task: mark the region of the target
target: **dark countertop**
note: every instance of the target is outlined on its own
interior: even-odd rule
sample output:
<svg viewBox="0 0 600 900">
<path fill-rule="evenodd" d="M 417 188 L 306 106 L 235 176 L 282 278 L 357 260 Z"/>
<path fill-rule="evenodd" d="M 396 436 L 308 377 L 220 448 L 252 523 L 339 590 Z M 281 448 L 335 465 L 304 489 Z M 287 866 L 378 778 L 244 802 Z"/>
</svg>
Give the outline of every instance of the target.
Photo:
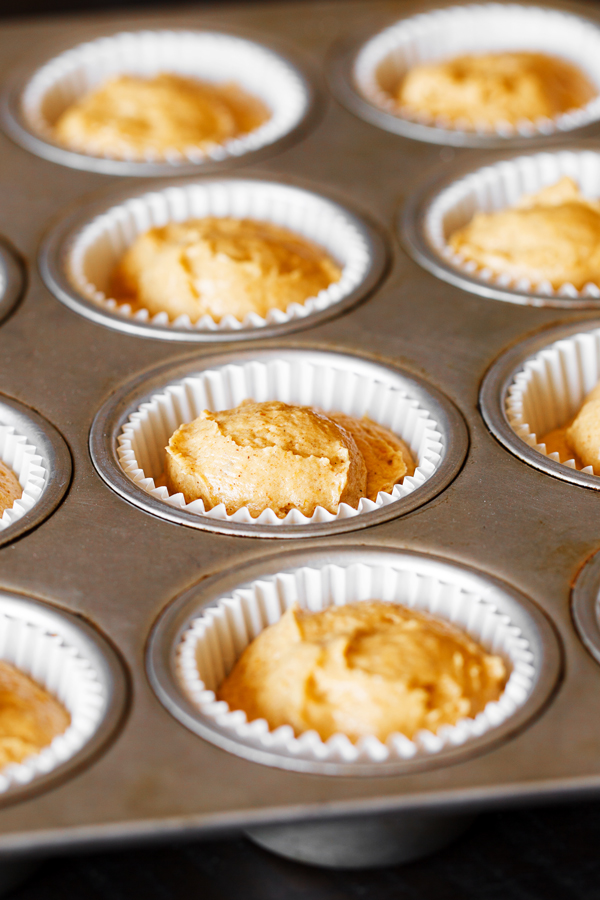
<svg viewBox="0 0 600 900">
<path fill-rule="evenodd" d="M 46 862 L 26 884 L 10 894 L 11 900 L 124 900 L 143 896 L 145 900 L 188 900 L 199 896 L 203 900 L 331 900 L 493 900 L 598 900 L 600 896 L 600 803 L 587 803 L 481 815 L 461 839 L 435 856 L 404 866 L 361 872 L 323 870 L 292 863 L 265 852 L 244 839 L 161 846 L 152 848 L 66 857 Z"/>
</svg>

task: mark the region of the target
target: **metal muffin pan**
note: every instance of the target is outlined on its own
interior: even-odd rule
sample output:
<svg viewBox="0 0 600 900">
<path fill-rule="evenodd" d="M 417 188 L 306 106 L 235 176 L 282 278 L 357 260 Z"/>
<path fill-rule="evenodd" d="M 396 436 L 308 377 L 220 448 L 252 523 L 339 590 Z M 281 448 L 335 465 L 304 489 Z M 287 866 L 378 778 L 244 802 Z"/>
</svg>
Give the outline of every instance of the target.
<svg viewBox="0 0 600 900">
<path fill-rule="evenodd" d="M 52 513 L 61 501 L 71 482 L 72 466 L 70 452 L 63 438 L 54 426 L 33 410 L 15 400 L 0 394 L 0 424 L 14 428 L 16 434 L 26 438 L 28 443 L 34 447 L 37 455 L 41 457 L 47 473 L 45 483 L 39 496 L 29 510 L 0 531 L 0 546 L 10 542 L 38 525 Z"/>
<path fill-rule="evenodd" d="M 285 823 L 299 849 L 329 825 L 364 833 L 365 823 L 396 821 L 397 858 L 408 858 L 449 840 L 478 809 L 600 793 L 600 722 L 595 710 L 600 668 L 582 644 L 569 613 L 569 587 L 585 560 L 598 549 L 597 495 L 525 465 L 491 436 L 477 406 L 479 386 L 490 365 L 507 349 L 559 322 L 579 330 L 572 311 L 487 302 L 435 277 L 405 255 L 393 237 L 399 206 L 428 171 L 436 174 L 453 153 L 467 169 L 482 163 L 467 151 L 412 141 L 367 124 L 330 101 L 318 126 L 252 171 L 252 177 L 297 182 L 363 213 L 388 239 L 390 269 L 367 299 L 329 320 L 308 320 L 285 347 L 295 352 L 340 354 L 410 379 L 433 395 L 446 397 L 468 425 L 469 451 L 459 472 L 428 502 L 355 533 L 273 543 L 175 525 L 124 500 L 98 473 L 89 452 L 90 429 L 100 409 L 107 415 L 105 435 L 92 429 L 92 447 L 108 448 L 131 387 L 142 397 L 159 374 L 209 365 L 217 350 L 225 356 L 281 352 L 285 345 L 268 332 L 246 347 L 197 344 L 192 348 L 102 326 L 58 301 L 39 276 L 35 262 L 47 228 L 71 206 L 85 219 L 94 212 L 88 197 L 116 186 L 99 173 L 55 165 L 0 135 L 0 232 L 20 250 L 31 278 L 19 308 L 0 326 L 0 391 L 39 411 L 60 430 L 72 453 L 74 477 L 63 503 L 40 527 L 0 550 L 1 587 L 58 605 L 94 624 L 120 652 L 131 681 L 129 714 L 114 739 L 76 774 L 26 800 L 0 808 L 0 856 L 11 858 L 178 835 L 197 836 L 245 831 L 273 846 L 273 829 Z M 406 552 L 440 558 L 489 581 L 500 580 L 513 599 L 527 597 L 551 623 L 566 664 L 549 701 L 522 727 L 476 754 L 441 765 L 386 775 L 340 778 L 261 765 L 217 747 L 177 721 L 157 698 L 145 671 L 146 646 L 154 624 L 173 599 L 226 573 L 235 585 L 238 567 L 259 566 L 273 553 L 284 570 L 290 554 L 299 553 Z M 25 53 L 35 53 L 34 68 L 63 48 L 118 31 L 141 28 L 202 28 L 251 34 L 264 45 L 285 45 L 323 72 L 334 39 L 347 40 L 412 11 L 406 4 L 391 10 L 386 0 L 317 2 L 127 14 L 7 23 L 0 28 L 0 82 L 7 85 Z M 361 863 L 381 861 L 372 846 Z M 133 180 L 119 190 L 135 193 Z M 337 865 L 349 861 L 332 852 Z"/>
<path fill-rule="evenodd" d="M 314 88 L 314 81 L 303 68 L 289 58 L 289 54 L 278 52 L 272 47 L 266 52 L 278 66 L 284 65 L 289 71 L 287 76 L 295 80 L 303 96 L 303 111 L 290 129 L 266 143 L 254 149 L 228 153 L 221 158 L 207 157 L 198 162 L 186 161 L 132 161 L 86 154 L 68 149 L 36 131 L 27 120 L 22 108 L 22 100 L 24 93 L 41 68 L 53 63 L 62 62 L 57 58 L 62 52 L 71 50 L 73 45 L 64 43 L 51 57 L 28 66 L 21 66 L 11 74 L 0 97 L 0 119 L 8 134 L 18 143 L 32 153 L 58 164 L 81 170 L 123 177 L 162 177 L 197 174 L 234 167 L 276 152 L 305 133 L 315 118 L 317 94 Z M 260 53 L 264 48 L 234 31 L 221 36 L 240 39 Z M 100 67 L 106 64 L 106 52 L 99 50 Z M 62 70 L 63 75 L 65 66 L 63 61 Z M 132 27 L 131 32 L 139 30 Z M 108 31 L 103 37 L 111 35 Z"/>
<path fill-rule="evenodd" d="M 153 182 L 142 191 L 133 189 L 121 190 L 108 198 L 104 192 L 102 200 L 88 205 L 81 211 L 80 204 L 52 228 L 42 246 L 39 262 L 42 275 L 51 291 L 70 308 L 93 321 L 129 334 L 169 341 L 197 343 L 212 343 L 264 338 L 288 333 L 325 321 L 342 313 L 369 295 L 384 274 L 388 260 L 388 252 L 384 241 L 377 229 L 364 219 L 326 197 L 320 197 L 317 193 L 292 184 L 299 208 L 305 202 L 323 200 L 330 208 L 333 217 L 339 215 L 356 233 L 366 249 L 367 260 L 361 281 L 337 301 L 304 317 L 293 318 L 277 323 L 270 323 L 260 327 L 243 324 L 237 329 L 210 330 L 179 326 L 175 323 L 163 325 L 114 312 L 86 297 L 77 288 L 67 271 L 67 260 L 70 249 L 76 244 L 78 236 L 87 224 L 113 207 L 156 189 L 178 188 L 188 184 L 193 188 L 196 178 L 186 182 L 181 181 Z M 239 180 L 239 184 L 260 185 L 261 179 Z M 198 183 L 204 188 L 213 184 L 209 178 Z M 265 182 L 277 188 L 277 181 Z M 222 179 L 214 179 L 217 188 Z"/>
<path fill-rule="evenodd" d="M 441 393 L 420 379 L 386 365 L 353 355 L 286 346 L 267 350 L 248 350 L 204 358 L 201 369 L 196 358 L 175 367 L 161 367 L 158 371 L 141 375 L 108 399 L 96 416 L 90 434 L 90 454 L 100 475 L 119 495 L 145 511 L 171 522 L 193 528 L 250 537 L 281 538 L 321 537 L 365 528 L 409 512 L 432 499 L 452 481 L 463 463 L 468 447 L 468 435 L 461 414 Z M 405 395 L 435 422 L 443 442 L 440 463 L 424 483 L 405 496 L 378 508 L 351 517 L 322 522 L 277 525 L 271 524 L 237 522 L 230 518 L 215 518 L 170 505 L 147 492 L 126 473 L 118 455 L 119 438 L 127 419 L 153 396 L 170 385 L 182 383 L 208 369 L 217 371 L 230 366 L 242 366 L 254 363 L 268 365 L 279 360 L 314 366 L 316 371 L 326 367 L 352 378 L 383 384 L 391 390 Z"/>
<path fill-rule="evenodd" d="M 13 310 L 21 296 L 25 283 L 25 276 L 23 267 L 12 249 L 4 240 L 0 239 L 0 323 L 4 320 Z"/>
<path fill-rule="evenodd" d="M 278 554 L 201 583 L 187 591 L 169 606 L 156 625 L 148 644 L 147 663 L 149 678 L 159 697 L 176 718 L 197 734 L 223 748 L 256 762 L 292 770 L 336 776 L 381 776 L 446 765 L 469 758 L 488 749 L 525 726 L 542 708 L 556 684 L 561 669 L 561 652 L 552 627 L 542 613 L 523 595 L 508 586 L 466 567 L 460 567 L 433 556 L 372 547 L 346 546 L 342 548 L 316 549 Z M 354 761 L 308 758 L 302 753 L 295 755 L 278 749 L 277 745 L 237 735 L 220 721 L 220 717 L 203 714 L 186 694 L 177 672 L 176 651 L 192 620 L 208 607 L 215 607 L 220 599 L 257 582 L 262 584 L 275 576 L 306 567 L 318 570 L 331 566 L 344 568 L 361 564 L 369 568 L 389 567 L 410 577 L 451 585 L 467 595 L 480 595 L 516 628 L 529 646 L 534 682 L 526 701 L 501 723 L 458 745 L 451 743 L 437 751 L 430 750 L 407 759 L 388 759 L 377 761 L 371 756 Z"/>
</svg>

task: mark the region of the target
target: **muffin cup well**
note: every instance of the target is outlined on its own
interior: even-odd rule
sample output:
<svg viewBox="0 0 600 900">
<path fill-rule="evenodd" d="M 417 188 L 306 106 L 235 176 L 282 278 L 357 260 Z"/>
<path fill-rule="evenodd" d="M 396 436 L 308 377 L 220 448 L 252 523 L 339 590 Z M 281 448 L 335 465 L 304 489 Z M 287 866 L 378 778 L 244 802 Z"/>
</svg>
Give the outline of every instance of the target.
<svg viewBox="0 0 600 900">
<path fill-rule="evenodd" d="M 579 148 L 567 150 L 558 149 L 510 158 L 502 158 L 479 169 L 466 171 L 462 165 L 441 181 L 427 186 L 412 197 L 405 210 L 402 223 L 403 237 L 408 249 L 420 264 L 441 278 L 479 295 L 521 304 L 570 308 L 593 308 L 600 305 L 600 283 L 588 283 L 580 291 L 568 282 L 555 289 L 548 281 L 533 284 L 525 279 L 516 279 L 507 274 L 497 274 L 456 253 L 448 242 L 451 234 L 468 224 L 477 212 L 489 213 L 515 206 L 524 195 L 535 193 L 567 176 L 575 180 L 584 195 L 597 200 L 600 196 L 600 153 L 590 149 Z"/>
<path fill-rule="evenodd" d="M 577 413 L 589 392 L 600 380 L 600 328 L 597 320 L 564 325 L 525 341 L 503 354 L 485 375 L 480 394 L 480 405 L 483 416 L 492 433 L 512 452 L 531 465 L 561 479 L 600 491 L 600 478 L 594 475 L 591 467 L 577 470 L 573 459 L 561 463 L 557 453 L 548 454 L 541 438 L 553 429 L 563 426 Z"/>
<path fill-rule="evenodd" d="M 264 363 L 256 361 L 207 370 L 167 386 L 163 392 L 154 395 L 130 416 L 120 435 L 118 455 L 124 471 L 141 488 L 166 503 L 213 519 L 249 525 L 290 526 L 329 522 L 359 516 L 399 500 L 420 487 L 437 470 L 442 458 L 444 438 L 428 411 L 407 395 L 373 379 L 349 376 L 346 370 L 302 360 L 291 362 L 283 357 Z M 194 420 L 205 408 L 214 411 L 238 407 L 246 398 L 261 402 L 272 400 L 311 406 L 327 411 L 338 411 L 359 417 L 366 415 L 391 430 L 405 441 L 418 465 L 413 476 L 407 476 L 390 493 L 380 492 L 375 503 L 363 496 L 356 509 L 342 502 L 336 514 L 318 506 L 310 518 L 294 508 L 282 520 L 269 508 L 254 519 L 245 507 L 229 515 L 222 504 L 207 510 L 202 499 L 187 503 L 181 493 L 169 494 L 166 487 L 156 487 L 155 482 L 163 473 L 166 446 L 172 433 L 181 425 Z"/>
<path fill-rule="evenodd" d="M 175 368 L 166 367 L 153 376 L 145 375 L 108 401 L 95 418 L 90 437 L 92 457 L 103 478 L 120 493 L 144 509 L 169 520 L 199 528 L 261 537 L 303 537 L 361 528 L 409 511 L 434 496 L 454 477 L 466 454 L 467 440 L 464 422 L 452 405 L 435 390 L 387 366 L 340 353 L 286 348 L 277 350 L 245 351 L 206 359 L 202 368 L 194 359 Z M 169 495 L 167 488 L 155 486 L 164 469 L 165 448 L 172 433 L 183 423 L 191 421 L 205 409 L 220 410 L 234 407 L 246 399 L 262 401 L 275 400 L 360 416 L 365 414 L 390 429 L 407 443 L 417 462 L 417 469 L 390 493 L 381 492 L 375 502 L 362 498 L 357 509 L 342 503 L 336 515 L 318 507 L 310 518 L 293 509 L 281 520 L 269 509 L 253 520 L 245 507 L 230 516 L 222 505 L 206 511 L 200 499 L 187 504 L 181 494 Z"/>
<path fill-rule="evenodd" d="M 505 51 L 532 51 L 558 56 L 578 66 L 600 93 L 600 28 L 593 22 L 563 11 L 516 4 L 487 3 L 452 7 L 424 13 L 399 21 L 372 38 L 358 51 L 352 67 L 352 79 L 359 96 L 383 116 L 378 123 L 392 130 L 403 130 L 393 124 L 407 124 L 406 133 L 417 138 L 443 143 L 476 143 L 550 135 L 570 131 L 597 121 L 600 117 L 600 96 L 594 97 L 585 107 L 568 111 L 553 118 L 524 119 L 515 124 L 500 121 L 494 126 L 482 122 L 471 126 L 469 122 L 416 114 L 409 109 L 399 107 L 393 96 L 403 76 L 415 65 L 472 53 L 493 53 Z"/>
<path fill-rule="evenodd" d="M 286 768 L 337 775 L 382 774 L 444 763 L 475 751 L 519 727 L 550 687 L 557 672 L 550 658 L 557 646 L 547 622 L 524 601 L 508 599 L 512 589 L 465 568 L 424 554 L 360 547 L 336 547 L 323 551 L 296 551 L 283 562 L 275 557 L 255 563 L 236 573 L 237 585 L 231 588 L 232 576 L 191 589 L 164 613 L 151 639 L 148 658 L 151 679 L 162 700 L 189 727 L 228 750 L 256 761 Z M 274 623 L 295 603 L 311 611 L 371 599 L 398 603 L 451 621 L 491 652 L 503 656 L 511 672 L 503 695 L 473 719 L 464 718 L 452 726 L 443 726 L 436 734 L 423 730 L 411 740 L 401 734 L 392 734 L 384 743 L 371 734 L 354 743 L 339 733 L 324 741 L 313 731 L 296 736 L 289 725 L 270 730 L 264 719 L 248 722 L 244 711 L 231 711 L 226 702 L 216 700 L 215 692 L 247 645 L 267 626 Z"/>
<path fill-rule="evenodd" d="M 50 289 L 65 303 L 85 315 L 117 329 L 169 340 L 209 341 L 262 336 L 301 327 L 307 322 L 328 317 L 356 302 L 374 286 L 383 271 L 386 253 L 381 240 L 366 223 L 337 203 L 305 189 L 276 182 L 233 179 L 174 182 L 148 193 L 126 196 L 107 208 L 105 201 L 94 216 L 67 217 L 51 235 L 42 253 L 42 271 Z M 271 309 L 265 318 L 252 312 L 242 321 L 230 315 L 217 322 L 207 314 L 193 324 L 187 315 L 171 321 L 165 312 L 151 316 L 145 308 L 137 311 L 110 298 L 109 281 L 112 271 L 135 239 L 151 228 L 205 216 L 249 218 L 285 227 L 322 247 L 342 268 L 341 279 L 302 304 L 292 303 L 286 311 Z"/>
<path fill-rule="evenodd" d="M 571 597 L 573 618 L 580 638 L 587 649 L 598 663 L 600 663 L 600 552 L 596 552 L 588 559 L 580 570 L 574 583 Z"/>
<path fill-rule="evenodd" d="M 69 486 L 71 474 L 71 460 L 69 451 L 62 437 L 50 423 L 34 411 L 7 397 L 0 395 L 0 458 L 16 475 L 22 488 L 22 497 L 16 500 L 12 506 L 4 511 L 0 519 L 0 545 L 8 542 L 36 525 L 52 512 Z"/>
<path fill-rule="evenodd" d="M 69 49 L 37 69 L 24 85 L 17 85 L 8 102 L 8 126 L 14 137 L 34 152 L 69 166 L 121 175 L 165 175 L 174 170 L 186 171 L 199 165 L 234 162 L 240 157 L 274 145 L 290 134 L 306 118 L 312 103 L 312 91 L 307 81 L 293 65 L 272 50 L 240 37 L 219 32 L 180 30 L 124 32 L 94 40 Z M 215 83 L 235 83 L 264 103 L 272 115 L 265 123 L 246 135 L 238 136 L 210 149 L 191 147 L 183 151 L 175 147 L 165 155 L 149 154 L 142 160 L 114 158 L 106 154 L 88 154 L 62 146 L 54 138 L 53 127 L 60 114 L 73 103 L 108 78 L 123 74 L 151 77 L 164 72 Z"/>
<path fill-rule="evenodd" d="M 83 757 L 97 751 L 99 746 L 114 728 L 122 713 L 125 685 L 121 668 L 113 651 L 93 629 L 73 617 L 46 604 L 23 596 L 0 591 L 0 659 L 9 662 L 36 682 L 62 703 L 72 718 L 67 729 L 39 752 L 26 758 L 20 763 L 9 764 L 0 770 L 0 794 L 11 796 L 29 785 L 36 787 L 58 775 L 58 769 L 64 775 L 67 768 L 82 762 Z"/>
<path fill-rule="evenodd" d="M 9 245 L 0 238 L 0 323 L 11 314 L 21 296 L 25 282 L 23 266 Z"/>
</svg>

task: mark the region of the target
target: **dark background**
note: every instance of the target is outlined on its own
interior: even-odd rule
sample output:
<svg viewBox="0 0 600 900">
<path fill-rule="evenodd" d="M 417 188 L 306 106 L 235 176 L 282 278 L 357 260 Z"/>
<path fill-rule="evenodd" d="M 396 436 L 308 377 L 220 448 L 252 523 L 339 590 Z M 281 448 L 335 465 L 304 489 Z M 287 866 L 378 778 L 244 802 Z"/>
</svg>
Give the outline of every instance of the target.
<svg viewBox="0 0 600 900">
<path fill-rule="evenodd" d="M 600 900 L 600 802 L 482 814 L 466 834 L 452 846 L 430 858 L 404 866 L 368 872 L 327 871 L 288 862 L 271 855 L 242 839 L 173 845 L 60 858 L 45 862 L 33 877 L 10 895 L 13 900 L 146 900 L 338 900 Z M 125 8 L 121 0 L 0 0 L 0 17 L 29 16 Z M 171 4 L 158 0 L 127 0 L 126 8 L 168 8 Z M 193 7 L 232 6 L 237 0 L 195 0 Z"/>
</svg>

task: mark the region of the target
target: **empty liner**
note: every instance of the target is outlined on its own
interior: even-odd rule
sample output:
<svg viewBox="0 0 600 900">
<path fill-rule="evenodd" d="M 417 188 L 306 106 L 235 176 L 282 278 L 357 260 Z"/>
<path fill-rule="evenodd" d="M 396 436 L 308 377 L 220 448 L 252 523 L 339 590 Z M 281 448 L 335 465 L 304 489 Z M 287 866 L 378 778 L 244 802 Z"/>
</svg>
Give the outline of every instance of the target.
<svg viewBox="0 0 600 900">
<path fill-rule="evenodd" d="M 64 252 L 64 263 L 68 279 L 80 295 L 104 308 L 135 321 L 202 331 L 225 331 L 246 328 L 257 328 L 304 318 L 328 308 L 354 292 L 366 277 L 371 267 L 370 245 L 359 220 L 341 206 L 307 190 L 273 182 L 229 179 L 177 184 L 128 199 L 100 214 L 74 234 Z M 242 322 L 230 314 L 218 322 L 206 314 L 193 324 L 187 315 L 170 320 L 165 311 L 151 316 L 147 309 L 135 311 L 127 304 L 119 304 L 110 297 L 109 282 L 111 274 L 126 251 L 136 238 L 151 228 L 207 216 L 256 219 L 285 227 L 322 247 L 342 268 L 341 279 L 302 304 L 293 303 L 284 311 L 272 308 L 265 317 L 250 312 Z"/>
<path fill-rule="evenodd" d="M 484 122 L 474 125 L 466 121 L 436 118 L 398 106 L 394 96 L 401 81 L 409 69 L 419 64 L 441 61 L 465 54 L 495 53 L 505 51 L 527 51 L 544 53 L 568 60 L 582 70 L 600 93 L 600 30 L 593 22 L 565 12 L 540 7 L 491 3 L 451 7 L 417 15 L 400 21 L 375 36 L 363 46 L 355 61 L 353 74 L 356 87 L 365 99 L 384 112 L 444 131 L 472 133 L 503 138 L 549 135 L 582 127 L 600 118 L 600 96 L 596 96 L 584 107 L 568 111 L 554 118 L 524 119 L 517 123 L 499 122 L 494 126 Z"/>
<path fill-rule="evenodd" d="M 561 177 L 568 176 L 577 182 L 583 194 L 591 199 L 600 199 L 600 153 L 590 150 L 562 150 L 521 156 L 501 161 L 474 171 L 442 190 L 432 201 L 426 211 L 423 226 L 426 241 L 436 254 L 463 274 L 484 284 L 517 291 L 541 299 L 555 296 L 567 298 L 600 298 L 600 284 L 588 283 L 579 291 L 569 282 L 555 289 L 548 281 L 532 284 L 528 279 L 516 279 L 507 274 L 495 274 L 491 269 L 478 267 L 476 263 L 455 252 L 448 242 L 451 234 L 468 224 L 477 212 L 489 213 L 515 206 L 524 195 L 534 193 L 557 182 Z"/>
<path fill-rule="evenodd" d="M 532 448 L 553 460 L 560 463 L 559 453 L 547 453 L 545 444 L 539 440 L 554 429 L 565 425 L 579 410 L 588 394 L 600 380 L 600 328 L 591 331 L 574 335 L 554 342 L 526 361 L 520 371 L 516 374 L 507 394 L 506 413 L 510 425 L 515 433 Z M 576 470 L 575 460 L 562 461 L 564 465 Z M 594 475 L 592 466 L 579 470 L 586 474 Z"/>
<path fill-rule="evenodd" d="M 0 531 L 4 530 L 22 517 L 32 508 L 42 495 L 50 474 L 43 456 L 39 455 L 35 446 L 23 435 L 18 434 L 13 426 L 0 424 L 0 459 L 16 474 L 22 489 L 22 496 L 14 502 L 13 506 L 5 510 L 0 519 Z"/>
<path fill-rule="evenodd" d="M 531 693 L 536 673 L 535 659 L 527 639 L 507 615 L 499 612 L 491 599 L 482 594 L 470 592 L 461 587 L 459 572 L 455 583 L 440 580 L 429 572 L 421 574 L 399 562 L 397 566 L 359 563 L 347 567 L 326 564 L 319 568 L 303 567 L 252 582 L 203 610 L 201 615 L 191 621 L 176 650 L 176 673 L 184 691 L 209 726 L 212 722 L 245 748 L 268 749 L 286 759 L 340 763 L 372 763 L 415 759 L 430 756 L 450 747 L 465 745 L 501 724 L 526 702 Z M 501 655 L 511 674 L 499 701 L 489 703 L 475 718 L 464 718 L 452 726 L 443 726 L 435 733 L 423 729 L 411 740 L 399 733 L 394 733 L 383 743 L 374 735 L 365 736 L 354 744 L 343 734 L 334 735 L 324 742 L 315 730 L 295 736 L 291 726 L 281 726 L 272 732 L 264 718 L 248 722 L 244 711 L 231 711 L 226 702 L 216 700 L 215 692 L 245 648 L 264 628 L 278 621 L 283 613 L 295 604 L 312 611 L 373 599 L 396 603 L 432 614 L 455 624 L 491 653 Z"/>
<path fill-rule="evenodd" d="M 195 374 L 169 385 L 142 404 L 127 420 L 118 439 L 118 458 L 125 473 L 141 489 L 171 506 L 214 519 L 244 524 L 297 525 L 334 521 L 364 514 L 394 502 L 416 490 L 438 469 L 444 453 L 444 440 L 436 422 L 428 411 L 406 393 L 374 379 L 331 366 L 312 363 L 308 359 L 292 361 L 278 359 L 266 363 L 254 361 L 241 365 L 227 365 Z M 207 511 L 202 500 L 186 503 L 182 493 L 170 495 L 166 487 L 156 487 L 156 480 L 162 476 L 165 462 L 165 448 L 173 432 L 182 424 L 190 422 L 206 409 L 216 411 L 236 407 L 246 399 L 262 402 L 272 400 L 315 407 L 325 411 L 337 411 L 358 417 L 365 415 L 388 428 L 407 443 L 417 465 L 414 475 L 408 476 L 389 493 L 380 492 L 375 503 L 363 497 L 356 509 L 342 502 L 336 515 L 318 506 L 310 518 L 293 508 L 282 520 L 268 508 L 254 519 L 245 507 L 230 515 L 222 504 Z"/>
<path fill-rule="evenodd" d="M 175 74 L 217 84 L 234 83 L 262 101 L 271 113 L 269 120 L 250 133 L 234 138 L 209 149 L 191 146 L 183 152 L 176 148 L 164 155 L 150 151 L 142 162 L 157 162 L 177 165 L 235 158 L 273 143 L 294 129 L 306 114 L 310 101 L 306 84 L 293 66 L 271 50 L 253 42 L 231 35 L 199 31 L 141 31 L 120 33 L 79 45 L 55 57 L 35 72 L 24 89 L 21 100 L 21 115 L 27 128 L 38 137 L 66 150 L 85 155 L 57 142 L 54 137 L 53 127 L 59 117 L 68 107 L 109 78 L 124 74 L 151 77 L 161 73 Z M 125 158 L 101 154 L 105 158 Z M 132 165 L 141 160 L 131 159 Z"/>
<path fill-rule="evenodd" d="M 64 733 L 55 737 L 52 742 L 38 753 L 25 758 L 21 763 L 11 763 L 0 770 L 0 793 L 20 785 L 25 785 L 37 777 L 48 773 L 75 755 L 93 735 L 103 719 L 108 700 L 103 681 L 93 664 L 56 629 L 49 631 L 32 618 L 25 603 L 22 608 L 11 602 L 10 613 L 5 612 L 0 595 L 0 659 L 7 661 L 30 677 L 60 701 L 70 714 L 71 722 Z M 53 627 L 57 620 L 53 617 Z"/>
</svg>

